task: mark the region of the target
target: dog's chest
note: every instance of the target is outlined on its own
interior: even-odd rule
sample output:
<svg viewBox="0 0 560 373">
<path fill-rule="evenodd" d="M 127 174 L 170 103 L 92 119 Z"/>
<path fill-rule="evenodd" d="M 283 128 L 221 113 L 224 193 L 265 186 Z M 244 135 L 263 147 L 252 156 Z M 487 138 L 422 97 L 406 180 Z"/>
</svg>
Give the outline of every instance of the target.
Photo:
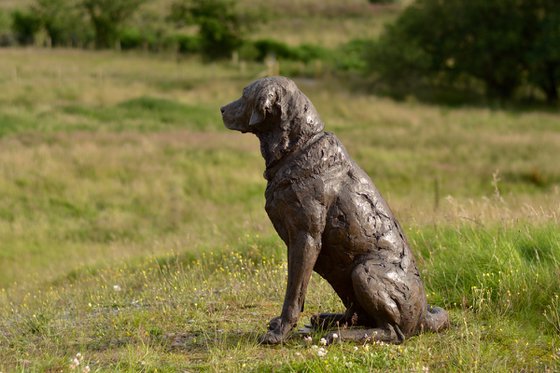
<svg viewBox="0 0 560 373">
<path fill-rule="evenodd" d="M 343 176 L 350 168 L 349 159 L 344 149 L 334 135 L 327 133 L 322 140 L 317 142 L 314 146 L 292 159 L 280 168 L 269 182 L 265 193 L 268 211 L 278 205 L 302 205 L 310 200 L 314 200 L 326 207 L 338 192 Z"/>
</svg>

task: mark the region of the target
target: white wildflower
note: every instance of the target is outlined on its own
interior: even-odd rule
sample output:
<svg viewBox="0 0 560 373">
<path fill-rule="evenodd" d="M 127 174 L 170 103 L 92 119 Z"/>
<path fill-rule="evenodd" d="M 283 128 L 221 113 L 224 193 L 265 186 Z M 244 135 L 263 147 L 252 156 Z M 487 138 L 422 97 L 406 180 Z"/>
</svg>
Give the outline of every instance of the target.
<svg viewBox="0 0 560 373">
<path fill-rule="evenodd" d="M 333 340 L 340 338 L 339 337 L 337 333 L 333 333 L 332 336 Z"/>
<path fill-rule="evenodd" d="M 72 370 L 77 369 L 83 359 L 83 355 L 79 352 L 78 352 L 73 359 L 70 360 L 70 369 Z M 89 369 L 88 371 L 85 373 L 89 373 Z M 88 367 L 87 367 L 88 369 L 90 368 Z M 86 369 L 85 367 L 84 370 Z"/>
<path fill-rule="evenodd" d="M 305 343 L 307 344 L 311 344 L 312 342 L 312 337 L 310 336 L 306 336 L 303 338 Z"/>
<path fill-rule="evenodd" d="M 353 351 L 356 351 L 354 352 L 358 351 L 358 347 L 356 346 L 354 346 L 353 349 Z"/>
<path fill-rule="evenodd" d="M 319 357 L 323 357 L 326 356 L 327 352 L 328 351 L 324 348 L 322 347 L 317 350 L 317 354 Z"/>
<path fill-rule="evenodd" d="M 325 338 L 321 338 L 319 342 L 320 345 L 325 346 L 327 345 L 327 340 Z"/>
<path fill-rule="evenodd" d="M 82 372 L 85 373 L 90 373 L 90 369 L 89 365 L 87 365 L 83 368 Z"/>
<path fill-rule="evenodd" d="M 116 284 L 114 285 L 113 286 L 113 290 L 117 292 L 120 292 L 122 289 L 120 285 Z"/>
<path fill-rule="evenodd" d="M 80 364 L 80 360 L 76 357 L 70 360 L 70 369 L 73 370 L 77 368 Z"/>
</svg>

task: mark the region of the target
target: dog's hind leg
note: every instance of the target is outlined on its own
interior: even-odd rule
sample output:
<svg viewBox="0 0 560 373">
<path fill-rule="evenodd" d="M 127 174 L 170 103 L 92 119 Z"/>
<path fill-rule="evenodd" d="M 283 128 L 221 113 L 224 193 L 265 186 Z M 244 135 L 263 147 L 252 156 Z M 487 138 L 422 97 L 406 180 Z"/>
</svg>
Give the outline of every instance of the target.
<svg viewBox="0 0 560 373">
<path fill-rule="evenodd" d="M 352 280 L 356 298 L 363 309 L 375 322 L 375 326 L 384 330 L 393 328 L 398 334 L 409 336 L 417 333 L 426 314 L 427 306 L 421 282 L 417 274 L 404 272 L 399 266 L 374 259 L 370 259 L 357 264 L 352 273 Z M 393 333 L 384 333 L 383 341 L 387 341 Z M 401 342 L 401 337 L 389 341 L 396 344 Z"/>
</svg>

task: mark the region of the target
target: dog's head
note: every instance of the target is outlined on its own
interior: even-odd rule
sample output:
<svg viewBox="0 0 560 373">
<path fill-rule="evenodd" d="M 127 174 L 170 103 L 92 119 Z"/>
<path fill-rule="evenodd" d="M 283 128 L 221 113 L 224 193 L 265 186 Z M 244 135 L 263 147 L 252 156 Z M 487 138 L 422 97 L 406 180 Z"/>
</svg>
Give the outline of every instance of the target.
<svg viewBox="0 0 560 373">
<path fill-rule="evenodd" d="M 310 101 L 297 87 L 294 82 L 284 77 L 268 77 L 256 81 L 244 88 L 242 96 L 237 100 L 221 108 L 222 115 L 225 126 L 229 129 L 257 134 L 265 132 L 273 132 L 277 130 L 288 131 L 296 135 L 314 134 L 323 130 L 323 125 L 319 118 L 317 113 Z"/>
</svg>

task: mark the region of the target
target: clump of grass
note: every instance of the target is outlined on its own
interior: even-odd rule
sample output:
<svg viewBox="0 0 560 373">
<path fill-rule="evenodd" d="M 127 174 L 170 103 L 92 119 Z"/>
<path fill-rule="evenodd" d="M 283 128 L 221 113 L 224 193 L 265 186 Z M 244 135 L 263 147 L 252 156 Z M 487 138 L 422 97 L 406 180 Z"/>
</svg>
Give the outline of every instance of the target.
<svg viewBox="0 0 560 373">
<path fill-rule="evenodd" d="M 474 227 L 425 229 L 417 236 L 412 234 L 412 239 L 422 254 L 422 260 L 430 263 L 431 270 L 424 269 L 424 279 L 429 288 L 441 289 L 441 293 L 431 294 L 430 300 L 436 303 L 442 302 L 449 306 L 472 310 L 482 317 L 491 317 L 497 314 L 519 319 L 526 323 L 543 324 L 542 308 L 557 297 L 560 286 L 560 280 L 557 275 L 560 266 L 560 236 L 555 226 L 545 226 L 524 228 L 515 226 L 510 228 L 498 227 L 482 229 Z"/>
</svg>

